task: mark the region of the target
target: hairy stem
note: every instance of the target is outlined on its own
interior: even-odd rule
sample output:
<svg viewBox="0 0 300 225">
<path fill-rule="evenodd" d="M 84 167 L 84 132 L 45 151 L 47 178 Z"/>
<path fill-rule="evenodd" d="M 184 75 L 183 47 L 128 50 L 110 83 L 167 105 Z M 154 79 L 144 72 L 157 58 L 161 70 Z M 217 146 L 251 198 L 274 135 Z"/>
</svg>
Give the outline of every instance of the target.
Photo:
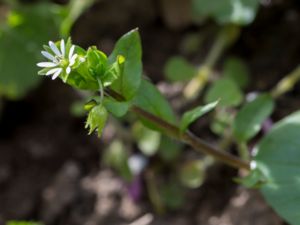
<svg viewBox="0 0 300 225">
<path fill-rule="evenodd" d="M 209 144 L 203 140 L 197 137 L 189 131 L 182 133 L 178 127 L 154 115 L 135 105 L 134 105 L 129 109 L 136 114 L 148 120 L 149 120 L 162 130 L 166 133 L 165 134 L 176 139 L 180 141 L 188 144 L 193 147 L 196 151 L 207 154 L 224 163 L 232 167 L 241 169 L 250 170 L 250 165 L 248 162 L 244 161 L 239 158 L 224 151 L 219 150 Z M 111 90 L 108 90 L 110 96 L 114 98 L 119 101 L 124 101 L 124 97 Z"/>
</svg>

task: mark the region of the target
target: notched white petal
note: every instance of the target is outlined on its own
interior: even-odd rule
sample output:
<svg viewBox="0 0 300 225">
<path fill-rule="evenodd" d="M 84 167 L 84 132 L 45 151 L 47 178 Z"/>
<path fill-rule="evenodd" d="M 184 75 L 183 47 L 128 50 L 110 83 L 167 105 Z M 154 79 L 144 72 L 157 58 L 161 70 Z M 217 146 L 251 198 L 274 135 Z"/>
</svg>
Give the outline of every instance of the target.
<svg viewBox="0 0 300 225">
<path fill-rule="evenodd" d="M 52 61 L 55 61 L 56 60 L 55 57 L 46 51 L 41 51 L 41 54 L 46 58 Z"/>
<path fill-rule="evenodd" d="M 40 67 L 44 67 L 48 68 L 49 67 L 53 67 L 57 66 L 57 64 L 52 62 L 41 62 L 36 64 L 38 65 L 36 66 Z"/>
<path fill-rule="evenodd" d="M 65 57 L 65 43 L 63 38 L 60 43 L 60 47 L 61 51 L 63 57 Z"/>
<path fill-rule="evenodd" d="M 60 68 L 55 68 L 50 70 L 45 74 L 48 75 L 55 74 L 56 72 L 60 70 Z"/>
<path fill-rule="evenodd" d="M 72 45 L 69 52 L 69 59 L 70 61 L 72 57 L 74 52 L 75 47 L 76 46 Z"/>
<path fill-rule="evenodd" d="M 54 43 L 51 41 L 49 41 L 49 45 L 51 49 L 56 55 L 61 56 L 62 56 L 62 55 L 55 44 L 56 43 Z"/>
<path fill-rule="evenodd" d="M 60 67 L 59 70 L 54 73 L 52 77 L 52 80 L 56 79 L 60 74 L 62 71 L 62 70 Z"/>
<path fill-rule="evenodd" d="M 71 66 L 75 64 L 77 56 L 79 55 L 75 54 L 74 54 L 69 61 L 69 65 Z"/>
</svg>

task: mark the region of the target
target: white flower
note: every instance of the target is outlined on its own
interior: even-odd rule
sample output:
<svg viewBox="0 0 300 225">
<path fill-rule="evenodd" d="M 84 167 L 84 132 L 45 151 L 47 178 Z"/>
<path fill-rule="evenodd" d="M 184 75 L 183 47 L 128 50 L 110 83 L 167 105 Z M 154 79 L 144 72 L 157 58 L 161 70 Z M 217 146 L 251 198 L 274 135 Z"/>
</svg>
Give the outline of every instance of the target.
<svg viewBox="0 0 300 225">
<path fill-rule="evenodd" d="M 46 51 L 41 52 L 43 56 L 49 60 L 49 61 L 45 62 L 41 62 L 37 64 L 37 66 L 45 68 L 46 70 L 43 75 L 52 75 L 53 80 L 57 78 L 60 74 L 64 73 L 67 75 L 69 75 L 71 71 L 71 68 L 75 63 L 78 56 L 77 54 L 74 54 L 75 46 L 73 45 L 68 49 L 66 49 L 65 41 L 62 39 L 60 42 L 60 49 L 58 49 L 58 48 L 54 42 L 50 41 L 49 40 L 49 45 L 50 49 L 47 48 Z M 68 56 L 65 55 L 68 54 Z"/>
</svg>

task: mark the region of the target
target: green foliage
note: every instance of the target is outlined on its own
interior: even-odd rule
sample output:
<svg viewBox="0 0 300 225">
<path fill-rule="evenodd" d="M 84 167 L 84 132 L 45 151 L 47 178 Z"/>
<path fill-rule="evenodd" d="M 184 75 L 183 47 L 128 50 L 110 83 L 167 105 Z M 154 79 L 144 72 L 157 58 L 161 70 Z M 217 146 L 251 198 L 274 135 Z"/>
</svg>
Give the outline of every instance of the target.
<svg viewBox="0 0 300 225">
<path fill-rule="evenodd" d="M 214 102 L 219 100 L 219 106 L 227 107 L 231 106 L 235 106 L 239 105 L 242 101 L 243 99 L 243 95 L 240 89 L 235 82 L 234 82 L 230 79 L 223 78 L 223 79 L 218 80 L 214 83 L 212 85 L 208 90 L 205 96 L 205 102 L 208 103 Z"/>
<path fill-rule="evenodd" d="M 169 80 L 174 82 L 181 81 L 188 81 L 193 77 L 195 76 L 197 72 L 196 68 L 187 61 L 183 57 L 177 56 L 173 56 L 175 57 L 170 58 L 167 62 L 164 69 L 164 72 L 166 76 Z"/>
<path fill-rule="evenodd" d="M 182 143 L 179 142 L 167 136 L 163 135 L 162 134 L 160 145 L 158 155 L 164 160 L 168 162 L 177 159 L 182 151 L 183 146 Z"/>
<path fill-rule="evenodd" d="M 276 124 L 272 129 L 261 141 L 257 146 L 257 154 L 255 157 L 257 168 L 262 171 L 267 180 L 267 184 L 263 185 L 261 190 L 268 203 L 288 222 L 292 225 L 299 225 L 300 217 L 299 204 L 300 206 L 300 193 L 299 189 L 300 185 L 300 153 L 299 148 L 300 144 L 300 140 L 299 136 L 300 132 L 300 112 L 298 111 L 285 118 Z"/>
<path fill-rule="evenodd" d="M 195 160 L 187 162 L 180 168 L 179 174 L 180 178 L 180 179 L 183 185 L 190 188 L 196 188 L 200 187 L 203 183 L 205 179 L 205 167 L 202 161 L 200 160 Z"/>
<path fill-rule="evenodd" d="M 167 121 L 168 122 L 173 123 L 177 120 L 172 109 L 168 102 L 161 94 L 155 86 L 148 81 L 143 79 L 139 90 L 137 93 L 136 97 L 133 102 L 138 106 L 147 111 Z M 145 126 L 149 127 L 151 129 L 160 130 L 157 126 L 150 121 L 143 118 L 141 118 L 141 119 Z"/>
<path fill-rule="evenodd" d="M 141 62 L 142 53 L 140 37 L 139 33 L 137 29 L 136 29 L 129 32 L 121 37 L 116 44 L 114 49 L 112 53 L 109 57 L 110 63 L 115 62 L 120 55 L 124 57 L 126 60 L 124 64 L 124 68 L 123 72 L 120 77 L 116 80 L 112 86 L 113 89 L 124 97 L 128 100 L 132 99 L 135 95 L 139 88 L 141 82 L 142 70 L 142 60 Z"/>
<path fill-rule="evenodd" d="M 55 5 L 48 3 L 40 3 L 33 5 L 23 5 L 10 12 L 7 24 L 3 24 L 0 28 L 0 95 L 2 95 L 12 99 L 17 99 L 22 97 L 30 90 L 37 86 L 40 80 L 39 77 L 34 75 L 37 71 L 35 64 L 40 58 L 40 46 L 51 38 L 56 38 L 58 35 L 59 23 L 62 19 L 59 15 L 61 8 Z"/>
<path fill-rule="evenodd" d="M 116 117 L 123 117 L 128 111 L 130 106 L 130 102 L 119 102 L 111 98 L 106 98 L 103 100 L 103 104 L 108 111 L 109 112 Z"/>
<path fill-rule="evenodd" d="M 19 221 L 11 220 L 13 221 L 9 221 L 5 224 L 8 225 L 42 225 L 42 224 L 37 222 L 23 221 Z"/>
<path fill-rule="evenodd" d="M 155 131 L 152 130 L 146 127 L 142 124 L 138 122 L 134 124 L 133 129 L 133 134 L 137 142 L 137 144 L 139 148 L 145 155 L 150 156 L 154 155 L 158 150 L 160 145 L 161 134 L 159 132 Z"/>
<path fill-rule="evenodd" d="M 97 130 L 98 136 L 99 138 L 101 135 L 106 122 L 108 115 L 108 113 L 106 109 L 103 105 L 98 105 L 94 107 L 89 111 L 85 128 L 89 128 L 89 133 L 90 135 L 93 131 Z"/>
<path fill-rule="evenodd" d="M 272 112 L 274 108 L 274 102 L 272 98 L 267 94 L 262 94 L 252 101 L 245 104 L 242 108 L 238 113 L 233 123 L 233 132 L 234 136 L 238 141 L 242 142 L 246 142 L 252 138 L 260 131 L 262 123 L 269 117 Z"/>
<path fill-rule="evenodd" d="M 119 140 L 114 140 L 109 146 L 106 150 L 104 154 L 104 160 L 105 164 L 111 167 L 117 171 L 126 181 L 131 181 L 133 177 L 133 176 L 128 165 L 128 154 L 125 147 L 124 143 L 123 143 Z"/>
<path fill-rule="evenodd" d="M 223 1 L 217 0 L 192 0 L 193 7 L 193 11 L 195 16 L 206 17 L 211 17 L 216 20 L 220 24 L 227 24 L 231 23 L 239 25 L 247 25 L 253 21 L 256 15 L 258 8 L 259 4 L 259 0 L 221 0 Z"/>
<path fill-rule="evenodd" d="M 187 112 L 185 112 L 180 123 L 180 128 L 181 132 L 183 132 L 187 130 L 188 126 L 196 120 L 212 110 L 217 106 L 218 102 L 219 101 L 214 101 L 216 102 L 213 102 L 203 106 L 199 106 Z"/>
<path fill-rule="evenodd" d="M 241 59 L 234 57 L 230 57 L 225 61 L 223 71 L 223 76 L 226 78 L 232 79 L 239 87 L 244 88 L 248 85 L 249 81 L 249 73 L 248 69 L 246 65 Z"/>
<path fill-rule="evenodd" d="M 173 210 L 178 209 L 183 206 L 184 200 L 184 190 L 175 182 L 177 181 L 172 181 L 162 186 L 160 189 L 161 198 L 162 198 L 164 205 Z"/>
</svg>

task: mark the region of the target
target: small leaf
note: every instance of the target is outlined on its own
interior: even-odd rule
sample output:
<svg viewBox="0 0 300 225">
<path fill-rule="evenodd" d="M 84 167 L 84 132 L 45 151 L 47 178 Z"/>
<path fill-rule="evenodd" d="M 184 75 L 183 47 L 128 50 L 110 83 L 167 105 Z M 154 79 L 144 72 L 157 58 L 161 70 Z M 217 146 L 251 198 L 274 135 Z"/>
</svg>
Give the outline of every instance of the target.
<svg viewBox="0 0 300 225">
<path fill-rule="evenodd" d="M 194 14 L 197 16 L 206 17 L 213 17 L 218 23 L 223 24 L 229 24 L 231 23 L 239 25 L 247 25 L 253 21 L 256 15 L 258 8 L 259 4 L 259 0 L 221 0 L 223 1 L 215 0 L 192 0 Z"/>
<path fill-rule="evenodd" d="M 235 178 L 234 181 L 238 183 L 243 185 L 248 188 L 261 188 L 267 181 L 263 174 L 260 170 L 256 168 L 257 169 L 252 170 L 246 177 L 242 178 Z"/>
<path fill-rule="evenodd" d="M 143 124 L 139 123 L 135 123 L 135 124 L 133 127 L 133 134 L 136 140 L 137 140 L 137 144 L 139 148 L 144 154 L 148 156 L 152 156 L 158 151 L 160 144 L 161 135 L 159 132 L 155 131 L 152 130 L 144 126 Z"/>
<path fill-rule="evenodd" d="M 200 187 L 203 183 L 205 179 L 205 167 L 202 161 L 200 160 L 195 160 L 193 161 L 187 162 L 180 168 L 180 172 L 179 173 L 180 179 L 183 185 L 190 188 L 196 188 Z"/>
<path fill-rule="evenodd" d="M 109 98 L 105 98 L 103 102 L 103 104 L 107 110 L 111 113 L 116 117 L 122 117 L 128 112 L 130 105 L 130 103 L 128 102 L 119 102 L 115 100 Z"/>
<path fill-rule="evenodd" d="M 180 124 L 180 128 L 181 132 L 185 132 L 189 125 L 202 116 L 207 113 L 214 109 L 217 106 L 218 102 L 219 101 L 214 101 L 216 102 L 213 102 L 203 106 L 199 106 L 187 112 L 185 112 L 183 116 Z"/>
<path fill-rule="evenodd" d="M 233 123 L 233 132 L 234 136 L 238 141 L 242 142 L 246 142 L 252 138 L 260 131 L 262 123 L 269 117 L 272 112 L 274 108 L 274 101 L 268 94 L 264 94 L 259 96 L 254 100 L 245 104 L 242 108 L 238 113 Z"/>
<path fill-rule="evenodd" d="M 118 40 L 112 53 L 109 57 L 111 63 L 119 60 L 116 59 L 120 56 L 125 57 L 124 68 L 122 75 L 115 81 L 113 85 L 113 89 L 123 96 L 128 100 L 132 99 L 135 95 L 139 88 L 141 82 L 142 70 L 142 63 L 141 59 L 142 57 L 142 53 L 141 42 L 138 30 L 134 29 L 123 36 Z M 122 64 L 122 60 L 118 63 Z"/>
<path fill-rule="evenodd" d="M 89 128 L 89 136 L 93 131 L 97 130 L 98 136 L 99 137 L 101 137 L 102 132 L 106 122 L 108 115 L 107 111 L 105 107 L 101 105 L 98 105 L 91 109 L 88 115 L 86 124 L 85 128 Z"/>
<path fill-rule="evenodd" d="M 178 56 L 176 56 L 171 58 L 170 58 L 167 62 L 164 69 L 164 72 L 166 76 L 169 80 L 174 82 L 181 81 L 188 81 L 193 77 L 194 77 L 197 72 L 196 68 L 188 62 L 182 57 Z"/>
<path fill-rule="evenodd" d="M 219 100 L 219 106 L 227 107 L 230 106 L 235 106 L 239 105 L 242 101 L 243 99 L 243 95 L 239 87 L 232 80 L 223 78 L 223 79 L 218 80 L 214 83 L 212 85 L 208 90 L 205 96 L 205 102 L 208 103 L 213 102 Z"/>
<path fill-rule="evenodd" d="M 184 202 L 184 191 L 182 187 L 180 187 L 180 185 L 175 182 L 177 181 L 172 181 L 160 187 L 160 194 L 163 201 L 166 206 L 171 209 L 177 209 L 181 208 Z"/>
<path fill-rule="evenodd" d="M 176 118 L 172 109 L 168 102 L 161 94 L 155 86 L 148 81 L 143 79 L 139 90 L 133 102 L 135 104 L 140 107 L 146 111 L 155 115 L 165 120 L 170 123 L 175 123 L 176 119 Z M 160 131 L 160 128 L 159 128 L 152 122 L 141 117 L 141 121 L 142 121 L 144 125 L 151 129 L 158 130 Z"/>
<path fill-rule="evenodd" d="M 249 81 L 249 72 L 247 67 L 245 63 L 240 59 L 235 57 L 230 57 L 232 58 L 228 58 L 225 62 L 223 72 L 223 76 L 232 80 L 239 86 L 242 88 L 244 88 L 248 85 Z"/>
<path fill-rule="evenodd" d="M 261 190 L 266 200 L 275 210 L 282 217 L 291 225 L 299 225 L 300 213 L 299 209 L 300 207 L 300 194 L 299 190 L 300 184 L 300 140 L 299 136 L 300 132 L 300 111 L 297 111 L 277 123 L 271 130 L 260 142 L 256 147 L 257 153 L 254 159 L 255 159 L 257 168 L 262 171 L 268 182 L 262 186 Z"/>
</svg>

